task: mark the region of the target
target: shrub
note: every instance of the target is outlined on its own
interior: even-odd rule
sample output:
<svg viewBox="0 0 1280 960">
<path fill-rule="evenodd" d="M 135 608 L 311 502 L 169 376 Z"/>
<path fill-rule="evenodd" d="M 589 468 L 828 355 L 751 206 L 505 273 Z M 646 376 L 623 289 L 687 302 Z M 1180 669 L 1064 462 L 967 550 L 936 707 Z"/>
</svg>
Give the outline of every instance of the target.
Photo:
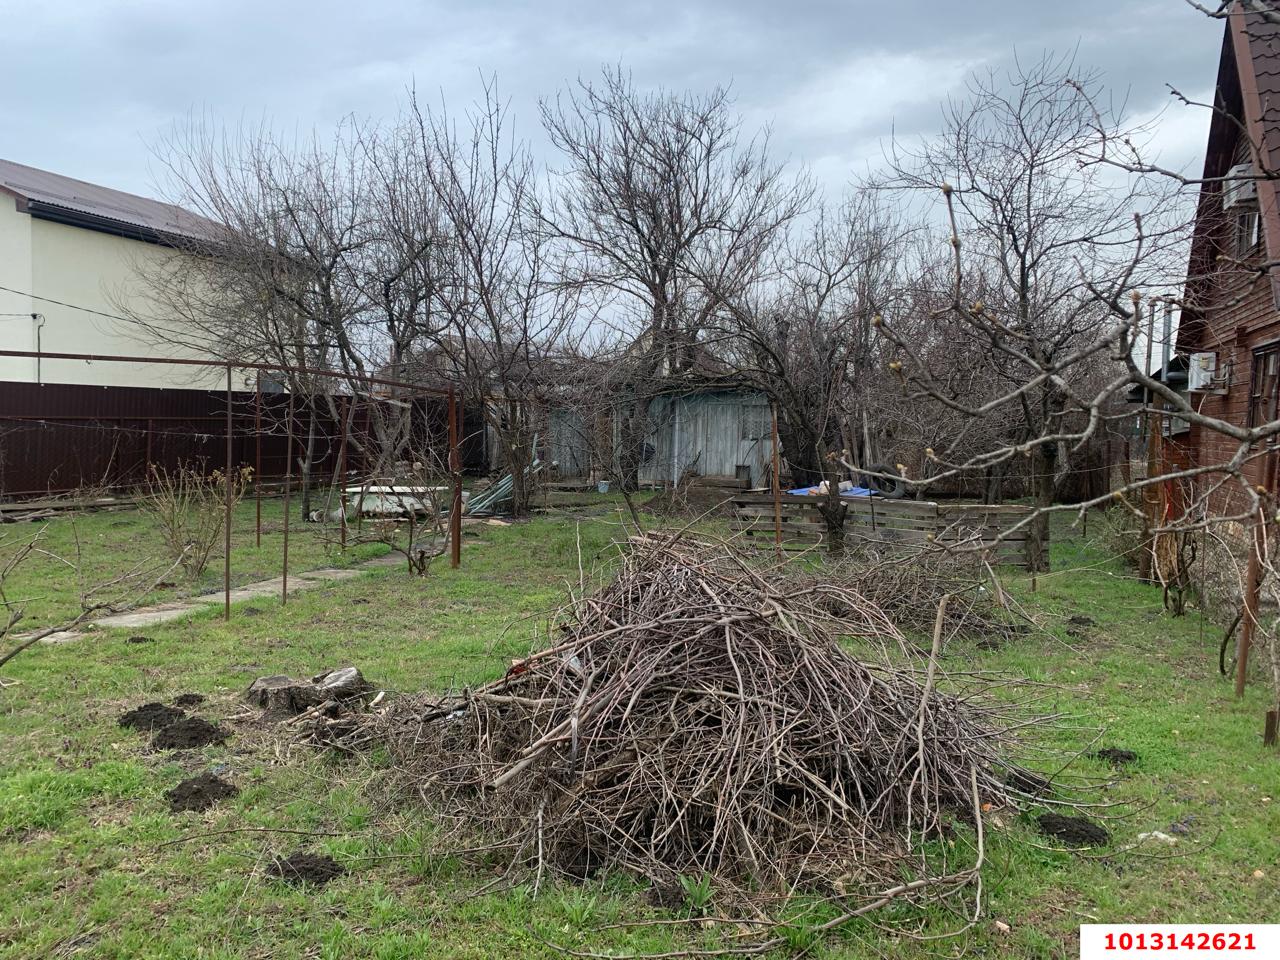
<svg viewBox="0 0 1280 960">
<path fill-rule="evenodd" d="M 153 463 L 149 468 L 147 483 L 141 494 L 139 506 L 157 522 L 171 558 L 180 564 L 188 578 L 197 578 L 203 573 L 216 545 L 223 536 L 228 482 L 231 487 L 232 506 L 239 501 L 252 478 L 252 468 L 244 467 L 228 476 L 222 471 L 216 470 L 209 474 L 185 464 L 172 471 Z"/>
</svg>

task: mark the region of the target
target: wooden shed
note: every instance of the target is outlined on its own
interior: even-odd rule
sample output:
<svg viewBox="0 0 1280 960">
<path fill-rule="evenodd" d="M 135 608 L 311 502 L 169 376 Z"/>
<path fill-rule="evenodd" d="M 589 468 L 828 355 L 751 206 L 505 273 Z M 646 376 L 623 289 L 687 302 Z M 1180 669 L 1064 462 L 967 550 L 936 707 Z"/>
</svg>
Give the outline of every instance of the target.
<svg viewBox="0 0 1280 960">
<path fill-rule="evenodd" d="M 740 477 L 749 486 L 764 485 L 768 480 L 771 458 L 771 414 L 767 399 L 760 393 L 738 390 L 704 390 L 656 398 L 650 411 L 651 433 L 640 470 L 640 481 L 643 485 L 663 486 L 677 482 L 685 475 Z"/>
</svg>

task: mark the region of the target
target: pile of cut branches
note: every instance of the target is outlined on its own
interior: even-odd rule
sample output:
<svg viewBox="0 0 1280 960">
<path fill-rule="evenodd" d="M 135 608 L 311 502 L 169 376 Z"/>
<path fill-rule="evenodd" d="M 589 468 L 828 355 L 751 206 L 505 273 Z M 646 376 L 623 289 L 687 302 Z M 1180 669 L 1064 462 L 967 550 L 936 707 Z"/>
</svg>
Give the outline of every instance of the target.
<svg viewBox="0 0 1280 960">
<path fill-rule="evenodd" d="M 662 889 L 676 889 L 683 878 L 710 878 L 719 890 L 740 893 L 803 889 L 876 898 L 914 893 L 926 886 L 960 890 L 976 875 L 976 865 L 951 874 L 921 860 L 921 839 L 950 831 L 954 820 L 978 828 L 964 856 L 981 860 L 981 809 L 1014 803 L 1019 794 L 1007 785 L 1015 720 L 978 694 L 941 681 L 935 657 L 902 665 L 906 644 L 879 607 L 845 587 L 813 581 L 802 586 L 778 580 L 724 544 L 644 534 L 629 541 L 614 580 L 592 595 L 574 597 L 554 622 L 553 642 L 486 686 L 441 699 L 402 699 L 369 723 L 360 740 L 383 743 L 417 794 L 491 856 L 500 851 L 513 875 L 539 883 L 549 873 L 579 877 L 616 869 L 641 876 Z M 913 867 L 935 878 L 902 883 L 903 873 Z M 834 637 L 854 637 L 856 658 Z"/>
</svg>

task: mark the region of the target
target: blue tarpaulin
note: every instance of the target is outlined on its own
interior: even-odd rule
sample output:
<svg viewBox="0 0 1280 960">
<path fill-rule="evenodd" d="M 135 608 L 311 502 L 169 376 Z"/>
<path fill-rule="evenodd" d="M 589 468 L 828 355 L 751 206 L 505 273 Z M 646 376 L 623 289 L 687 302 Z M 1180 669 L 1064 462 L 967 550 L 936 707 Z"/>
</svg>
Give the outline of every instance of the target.
<svg viewBox="0 0 1280 960">
<path fill-rule="evenodd" d="M 839 496 L 852 498 L 859 497 L 869 497 L 878 495 L 877 492 L 864 487 L 853 487 L 849 489 L 841 491 Z M 809 487 L 807 488 L 800 488 L 787 491 L 790 495 L 818 495 L 817 487 Z"/>
</svg>

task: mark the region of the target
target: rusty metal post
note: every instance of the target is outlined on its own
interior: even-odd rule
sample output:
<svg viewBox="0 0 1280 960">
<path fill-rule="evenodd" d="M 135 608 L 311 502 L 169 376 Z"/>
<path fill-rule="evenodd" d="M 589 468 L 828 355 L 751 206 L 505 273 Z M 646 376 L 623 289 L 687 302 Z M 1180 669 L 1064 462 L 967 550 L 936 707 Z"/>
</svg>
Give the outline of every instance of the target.
<svg viewBox="0 0 1280 960">
<path fill-rule="evenodd" d="M 1261 547 L 1260 540 L 1263 536 L 1262 519 L 1260 515 L 1252 534 L 1252 544 L 1247 569 L 1241 634 L 1238 642 L 1235 684 L 1235 694 L 1239 699 L 1244 696 L 1249 655 L 1257 618 L 1258 598 L 1261 575 Z"/>
<path fill-rule="evenodd" d="M 256 517 L 256 548 L 261 549 L 262 515 L 260 486 L 262 467 L 261 432 L 262 396 L 261 371 L 256 374 L 255 405 L 255 470 L 253 479 Z"/>
<path fill-rule="evenodd" d="M 774 528 L 775 550 L 781 560 L 782 550 L 781 493 L 780 480 L 780 457 L 777 412 L 775 407 L 772 411 L 772 470 L 773 478 L 772 489 L 774 504 Z"/>
<path fill-rule="evenodd" d="M 461 466 L 459 442 L 461 411 L 454 387 L 450 385 L 448 399 L 449 441 L 449 465 L 453 481 L 452 499 L 450 513 L 450 568 L 459 568 L 461 559 L 460 552 L 462 500 Z"/>
<path fill-rule="evenodd" d="M 347 444 L 348 440 L 348 416 L 351 409 L 350 399 L 346 398 L 341 405 L 341 438 L 340 442 L 338 470 L 340 502 L 340 541 L 341 549 L 345 552 L 347 540 L 346 505 Z"/>
<path fill-rule="evenodd" d="M 289 537 L 290 529 L 293 441 L 294 397 L 291 389 L 288 400 L 287 417 L 286 464 L 284 500 L 282 583 L 282 606 L 287 604 Z"/>
<path fill-rule="evenodd" d="M 225 488 L 224 537 L 224 619 L 229 621 L 231 616 L 230 582 L 231 578 L 231 555 L 233 442 L 232 397 L 232 367 L 229 362 L 226 366 L 226 460 L 224 480 Z"/>
</svg>

